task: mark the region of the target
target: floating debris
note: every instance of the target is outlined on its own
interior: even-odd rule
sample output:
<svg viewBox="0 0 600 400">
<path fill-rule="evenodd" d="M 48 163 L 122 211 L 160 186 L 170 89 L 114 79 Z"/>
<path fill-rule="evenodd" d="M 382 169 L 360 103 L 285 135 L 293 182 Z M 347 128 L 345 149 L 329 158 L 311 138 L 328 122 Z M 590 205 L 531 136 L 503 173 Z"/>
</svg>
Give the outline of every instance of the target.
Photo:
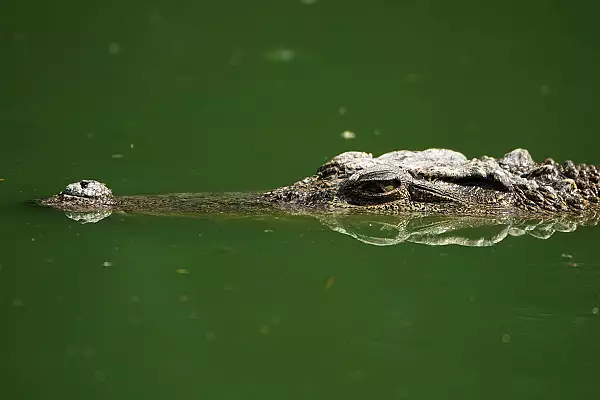
<svg viewBox="0 0 600 400">
<path fill-rule="evenodd" d="M 347 111 L 346 107 L 342 106 L 340 106 L 338 110 L 339 115 L 344 115 L 348 112 Z"/>
<path fill-rule="evenodd" d="M 183 268 L 179 268 L 175 270 L 176 273 L 181 274 L 188 274 L 191 272 L 187 269 Z"/>
<path fill-rule="evenodd" d="M 271 233 L 275 231 L 271 229 L 270 229 L 266 229 L 265 228 L 264 233 Z"/>
<path fill-rule="evenodd" d="M 131 143 L 130 146 L 131 149 L 134 149 L 135 146 L 134 143 Z"/>
<path fill-rule="evenodd" d="M 503 343 L 507 343 L 510 342 L 511 338 L 512 337 L 508 334 L 503 334 L 502 337 L 502 341 Z"/>
<path fill-rule="evenodd" d="M 115 159 L 119 159 L 124 157 L 124 155 L 122 154 L 116 153 L 118 154 L 115 154 L 111 155 L 111 158 Z"/>
<path fill-rule="evenodd" d="M 102 267 L 111 267 L 113 266 L 113 262 L 109 261 L 105 261 L 102 265 L 104 266 Z"/>
<path fill-rule="evenodd" d="M 94 349 L 90 348 L 85 348 L 83 351 L 83 356 L 87 358 L 90 358 L 94 357 L 95 353 Z"/>
<path fill-rule="evenodd" d="M 276 48 L 266 52 L 264 56 L 266 60 L 274 62 L 288 62 L 293 61 L 296 57 L 296 53 L 293 49 L 285 48 Z"/>
<path fill-rule="evenodd" d="M 356 369 L 350 373 L 350 378 L 355 381 L 363 381 L 366 377 L 366 371 L 363 369 Z"/>
<path fill-rule="evenodd" d="M 12 305 L 15 307 L 23 307 L 24 305 L 24 303 L 22 299 L 18 298 L 14 298 L 12 301 Z"/>
<path fill-rule="evenodd" d="M 337 276 L 333 275 L 327 279 L 324 290 L 326 291 L 330 289 L 336 281 L 337 280 Z"/>
<path fill-rule="evenodd" d="M 20 31 L 12 31 L 10 34 L 11 39 L 16 42 L 18 42 L 22 41 L 27 38 L 26 37 L 25 33 Z"/>
<path fill-rule="evenodd" d="M 267 335 L 271 333 L 271 330 L 269 326 L 265 325 L 261 327 L 260 332 L 262 334 Z"/>
<path fill-rule="evenodd" d="M 561 255 L 562 258 L 571 259 L 573 258 L 573 255 L 564 253 L 562 254 Z"/>
<path fill-rule="evenodd" d="M 242 61 L 246 54 L 243 50 L 239 49 L 234 49 L 230 55 L 229 60 L 229 65 L 233 67 L 239 65 Z"/>
<path fill-rule="evenodd" d="M 65 351 L 66 355 L 70 357 L 74 357 L 78 355 L 78 353 L 77 349 L 73 346 L 68 346 Z"/>
<path fill-rule="evenodd" d="M 206 340 L 208 341 L 212 341 L 216 339 L 216 333 L 213 331 L 207 331 L 205 334 Z"/>
<path fill-rule="evenodd" d="M 341 135 L 342 138 L 346 140 L 356 139 L 356 135 L 354 132 L 348 131 L 344 131 Z"/>
<path fill-rule="evenodd" d="M 110 43 L 108 48 L 109 54 L 114 55 L 116 55 L 122 52 L 121 45 L 117 42 L 113 42 L 111 43 Z"/>
<path fill-rule="evenodd" d="M 5 179 L 4 178 L 0 178 L 0 182 L 4 181 Z"/>
<path fill-rule="evenodd" d="M 405 83 L 417 83 L 419 80 L 419 75 L 415 73 L 410 73 L 405 75 L 404 80 Z"/>
<path fill-rule="evenodd" d="M 103 371 L 99 370 L 95 370 L 93 373 L 93 380 L 99 383 L 103 383 L 107 381 L 106 375 Z"/>
<path fill-rule="evenodd" d="M 147 21 L 152 24 L 157 24 L 163 21 L 163 17 L 160 11 L 160 10 L 155 9 L 150 12 L 149 13 L 147 17 Z"/>
<path fill-rule="evenodd" d="M 300 0 L 301 3 L 305 5 L 312 5 L 317 3 L 319 1 L 317 0 Z"/>
</svg>

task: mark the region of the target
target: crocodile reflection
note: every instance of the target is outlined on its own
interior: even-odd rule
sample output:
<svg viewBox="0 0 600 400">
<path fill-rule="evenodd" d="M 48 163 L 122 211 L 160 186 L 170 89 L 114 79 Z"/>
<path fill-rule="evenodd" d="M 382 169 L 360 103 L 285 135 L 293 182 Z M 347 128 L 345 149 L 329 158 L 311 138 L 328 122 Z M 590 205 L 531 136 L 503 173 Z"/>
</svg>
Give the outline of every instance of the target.
<svg viewBox="0 0 600 400">
<path fill-rule="evenodd" d="M 447 216 L 414 214 L 398 215 L 339 214 L 326 214 L 312 215 L 331 230 L 351 237 L 365 244 L 376 246 L 390 246 L 408 242 L 435 246 L 454 245 L 474 247 L 485 247 L 495 245 L 508 237 L 531 236 L 540 239 L 548 239 L 556 232 L 573 232 L 580 226 L 596 226 L 599 219 L 579 218 L 572 216 L 541 219 L 519 218 L 512 216 L 493 217 L 469 216 Z M 111 211 L 97 212 L 88 213 L 70 212 L 64 214 L 69 218 L 83 224 L 98 222 L 111 215 Z M 259 214 L 262 218 L 268 215 Z"/>
<path fill-rule="evenodd" d="M 319 218 L 324 225 L 337 232 L 348 235 L 361 242 L 376 246 L 388 246 L 409 242 L 435 246 L 452 245 L 475 247 L 483 247 L 492 246 L 511 236 L 522 236 L 526 235 L 541 239 L 548 239 L 556 232 L 571 232 L 584 225 L 596 225 L 598 220 L 579 220 L 565 218 L 541 219 L 505 218 L 498 218 L 446 216 L 430 216 L 408 215 L 391 217 L 386 215 L 375 219 L 371 217 L 365 220 L 364 216 L 348 215 L 346 216 L 324 216 Z"/>
</svg>

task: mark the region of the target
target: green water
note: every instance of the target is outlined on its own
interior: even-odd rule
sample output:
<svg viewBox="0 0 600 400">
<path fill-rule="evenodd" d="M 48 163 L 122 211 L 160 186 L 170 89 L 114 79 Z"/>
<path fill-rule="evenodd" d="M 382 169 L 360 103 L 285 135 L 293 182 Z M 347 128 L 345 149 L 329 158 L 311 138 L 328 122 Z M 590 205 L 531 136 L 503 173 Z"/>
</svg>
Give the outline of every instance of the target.
<svg viewBox="0 0 600 400">
<path fill-rule="evenodd" d="M 117 194 L 261 190 L 288 184 L 312 173 L 325 160 L 348 149 L 380 153 L 398 149 L 450 147 L 471 156 L 500 155 L 517 147 L 527 147 L 534 157 L 600 164 L 598 146 L 600 89 L 597 8 L 586 2 L 542 1 L 410 1 L 272 0 L 211 2 L 7 1 L 0 6 L 0 184 L 0 397 L 8 399 L 446 399 L 597 399 L 600 370 L 600 264 L 597 257 L 599 227 L 582 227 L 571 233 L 556 233 L 546 240 L 510 236 L 493 247 L 430 246 L 408 242 L 383 247 L 366 244 L 334 231 L 315 218 L 180 218 L 114 215 L 98 224 L 80 225 L 55 211 L 38 209 L 23 203 L 30 198 L 53 194 L 72 181 L 90 177 L 107 183 Z M 355 132 L 354 140 L 340 137 L 343 131 Z"/>
</svg>

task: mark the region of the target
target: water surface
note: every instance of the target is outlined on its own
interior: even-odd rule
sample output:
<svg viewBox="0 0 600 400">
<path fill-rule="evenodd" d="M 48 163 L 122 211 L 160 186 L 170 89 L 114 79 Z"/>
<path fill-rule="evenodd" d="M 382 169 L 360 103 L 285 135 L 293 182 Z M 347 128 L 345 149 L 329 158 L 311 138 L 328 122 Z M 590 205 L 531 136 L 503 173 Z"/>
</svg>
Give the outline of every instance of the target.
<svg viewBox="0 0 600 400">
<path fill-rule="evenodd" d="M 0 13 L 0 179 L 0 393 L 4 399 L 141 398 L 290 399 L 385 398 L 528 399 L 596 398 L 600 361 L 600 267 L 596 253 L 600 227 L 583 227 L 542 240 L 531 236 L 509 236 L 492 247 L 434 246 L 405 242 L 390 246 L 373 246 L 339 233 L 312 217 L 248 218 L 184 218 L 114 215 L 96 224 L 81 225 L 56 212 L 25 205 L 27 199 L 53 194 L 70 182 L 90 177 L 105 182 L 119 195 L 184 192 L 255 191 L 286 185 L 313 173 L 322 162 L 345 150 L 380 152 L 446 146 L 473 156 L 500 156 L 516 147 L 527 147 L 534 157 L 600 164 L 596 105 L 600 102 L 597 6 L 556 2 L 350 2 L 341 0 L 224 2 L 60 2 L 7 2 Z M 355 133 L 355 139 L 343 139 L 344 131 Z"/>
</svg>

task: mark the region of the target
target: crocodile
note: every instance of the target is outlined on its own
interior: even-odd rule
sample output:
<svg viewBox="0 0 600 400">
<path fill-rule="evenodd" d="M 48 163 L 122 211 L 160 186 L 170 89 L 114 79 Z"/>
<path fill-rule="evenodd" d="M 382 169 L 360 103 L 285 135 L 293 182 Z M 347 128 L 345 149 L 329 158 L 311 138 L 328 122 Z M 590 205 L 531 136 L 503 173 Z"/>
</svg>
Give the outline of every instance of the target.
<svg viewBox="0 0 600 400">
<path fill-rule="evenodd" d="M 433 245 L 491 246 L 510 236 L 527 235 L 546 240 L 556 232 L 570 232 L 582 225 L 597 225 L 600 220 L 600 167 L 582 164 L 576 165 L 570 161 L 560 164 L 551 159 L 535 163 L 527 150 L 516 149 L 499 158 L 487 157 L 468 159 L 461 153 L 445 149 L 429 149 L 421 151 L 395 151 L 376 157 L 364 152 L 344 152 L 320 166 L 315 174 L 290 185 L 266 192 L 246 193 L 182 193 L 158 195 L 115 196 L 105 184 L 95 180 L 84 180 L 70 184 L 60 194 L 33 201 L 37 204 L 62 210 L 70 218 L 82 223 L 98 222 L 114 213 L 191 216 L 256 216 L 289 214 L 314 216 L 330 229 L 371 245 L 386 246 L 409 242 Z"/>
<path fill-rule="evenodd" d="M 95 180 L 84 180 L 70 184 L 59 194 L 36 201 L 42 205 L 73 213 L 97 214 L 92 219 L 113 212 L 163 214 L 257 213 L 280 212 L 303 214 L 346 212 L 394 214 L 415 213 L 426 215 L 459 215 L 482 216 L 512 215 L 519 216 L 586 215 L 592 218 L 600 211 L 600 167 L 567 161 L 561 165 L 550 158 L 536 163 L 526 149 L 516 149 L 498 158 L 486 156 L 469 159 L 461 153 L 446 149 L 428 149 L 421 151 L 400 150 L 374 157 L 369 153 L 353 151 L 340 154 L 318 168 L 316 173 L 291 185 L 260 193 L 146 195 L 142 196 L 114 196 L 107 186 Z"/>
</svg>

